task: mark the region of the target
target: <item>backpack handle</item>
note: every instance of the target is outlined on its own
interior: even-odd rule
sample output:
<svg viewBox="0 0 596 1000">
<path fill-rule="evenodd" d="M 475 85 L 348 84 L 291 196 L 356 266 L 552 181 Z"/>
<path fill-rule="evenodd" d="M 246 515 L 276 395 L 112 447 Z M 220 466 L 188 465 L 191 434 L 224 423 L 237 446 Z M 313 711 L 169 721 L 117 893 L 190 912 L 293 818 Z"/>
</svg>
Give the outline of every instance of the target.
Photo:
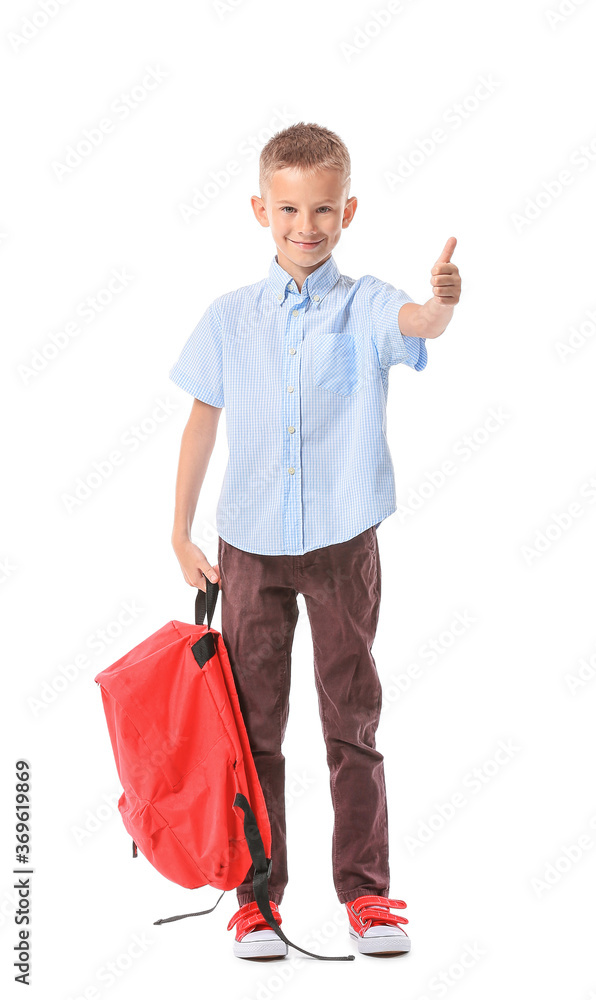
<svg viewBox="0 0 596 1000">
<path fill-rule="evenodd" d="M 213 583 L 205 576 L 206 586 L 206 592 L 197 587 L 197 594 L 195 602 L 195 624 L 199 625 L 204 624 L 205 618 L 205 613 L 207 613 L 207 627 L 211 630 L 211 623 L 217 602 L 219 591 L 219 587 L 218 583 Z"/>
</svg>

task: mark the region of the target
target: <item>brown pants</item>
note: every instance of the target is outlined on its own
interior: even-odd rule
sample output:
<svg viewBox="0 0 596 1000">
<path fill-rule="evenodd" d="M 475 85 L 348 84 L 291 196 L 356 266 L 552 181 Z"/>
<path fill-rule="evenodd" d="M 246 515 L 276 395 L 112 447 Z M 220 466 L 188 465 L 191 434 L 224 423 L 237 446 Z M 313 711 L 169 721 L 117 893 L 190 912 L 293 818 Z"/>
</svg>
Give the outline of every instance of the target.
<svg viewBox="0 0 596 1000">
<path fill-rule="evenodd" d="M 288 881 L 285 814 L 285 758 L 281 750 L 288 719 L 292 644 L 298 613 L 296 593 L 304 595 L 313 640 L 315 680 L 330 775 L 330 786 L 334 815 L 332 846 L 333 880 L 341 904 L 366 894 L 389 895 L 388 825 L 383 756 L 375 747 L 375 735 L 381 712 L 382 690 L 371 648 L 376 632 L 380 604 L 381 572 L 376 525 L 349 540 L 297 555 L 261 555 L 240 550 L 219 537 L 218 560 L 221 577 L 222 635 L 229 655 L 240 704 L 268 812 L 272 834 L 269 898 L 279 904 Z M 254 900 L 252 881 L 253 864 L 237 891 L 239 906 Z"/>
</svg>

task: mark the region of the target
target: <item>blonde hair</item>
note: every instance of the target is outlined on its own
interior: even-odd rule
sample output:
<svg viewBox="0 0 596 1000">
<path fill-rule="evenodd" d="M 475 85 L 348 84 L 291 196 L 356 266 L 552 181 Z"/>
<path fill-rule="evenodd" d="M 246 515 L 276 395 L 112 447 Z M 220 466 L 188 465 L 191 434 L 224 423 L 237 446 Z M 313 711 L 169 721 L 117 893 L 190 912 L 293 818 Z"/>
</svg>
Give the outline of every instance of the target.
<svg viewBox="0 0 596 1000">
<path fill-rule="evenodd" d="M 338 169 L 349 194 L 349 182 L 351 174 L 351 162 L 347 147 L 337 134 L 322 126 L 312 123 L 299 122 L 275 134 L 266 144 L 261 151 L 259 165 L 259 182 L 261 197 L 266 198 L 273 175 L 278 170 L 287 167 L 296 167 L 308 175 L 322 168 Z"/>
</svg>

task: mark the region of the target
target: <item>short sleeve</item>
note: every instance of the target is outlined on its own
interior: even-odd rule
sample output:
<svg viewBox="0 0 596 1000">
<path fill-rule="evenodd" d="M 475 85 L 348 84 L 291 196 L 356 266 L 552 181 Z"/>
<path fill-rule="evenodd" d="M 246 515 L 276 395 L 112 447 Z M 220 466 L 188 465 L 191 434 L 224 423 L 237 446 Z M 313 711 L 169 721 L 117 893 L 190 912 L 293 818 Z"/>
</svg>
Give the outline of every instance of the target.
<svg viewBox="0 0 596 1000">
<path fill-rule="evenodd" d="M 399 310 L 404 303 L 415 301 L 406 293 L 387 282 L 375 280 L 370 290 L 370 313 L 372 325 L 372 338 L 377 351 L 380 367 L 384 369 L 399 363 L 404 363 L 418 371 L 423 370 L 427 363 L 426 338 L 404 337 L 401 332 L 398 321 Z"/>
<path fill-rule="evenodd" d="M 188 339 L 177 361 L 169 372 L 170 379 L 181 388 L 200 400 L 216 407 L 224 407 L 222 349 L 222 333 L 219 318 L 213 302 L 206 310 Z"/>
</svg>

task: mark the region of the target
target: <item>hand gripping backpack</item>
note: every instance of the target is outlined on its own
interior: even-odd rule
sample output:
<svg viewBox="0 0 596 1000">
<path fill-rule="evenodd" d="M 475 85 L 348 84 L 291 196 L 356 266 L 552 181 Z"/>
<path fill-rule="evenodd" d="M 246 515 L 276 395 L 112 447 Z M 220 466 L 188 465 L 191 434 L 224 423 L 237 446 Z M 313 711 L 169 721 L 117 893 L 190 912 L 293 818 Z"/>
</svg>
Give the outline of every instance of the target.
<svg viewBox="0 0 596 1000">
<path fill-rule="evenodd" d="M 212 909 L 154 921 L 159 924 L 212 912 L 226 892 L 242 884 L 252 862 L 254 866 L 253 891 L 258 907 L 266 922 L 286 944 L 311 957 L 323 960 L 353 960 L 356 956 L 320 956 L 290 942 L 273 916 L 268 896 L 268 882 L 271 872 L 271 832 L 268 814 L 240 708 L 228 654 L 222 636 L 211 625 L 220 587 L 206 578 L 206 592 L 198 589 L 195 604 L 195 625 L 172 620 L 97 675 L 117 770 L 123 789 L 118 806 L 126 830 L 133 839 L 133 857 L 139 851 L 166 878 L 189 889 L 210 885 L 224 890 Z"/>
</svg>

